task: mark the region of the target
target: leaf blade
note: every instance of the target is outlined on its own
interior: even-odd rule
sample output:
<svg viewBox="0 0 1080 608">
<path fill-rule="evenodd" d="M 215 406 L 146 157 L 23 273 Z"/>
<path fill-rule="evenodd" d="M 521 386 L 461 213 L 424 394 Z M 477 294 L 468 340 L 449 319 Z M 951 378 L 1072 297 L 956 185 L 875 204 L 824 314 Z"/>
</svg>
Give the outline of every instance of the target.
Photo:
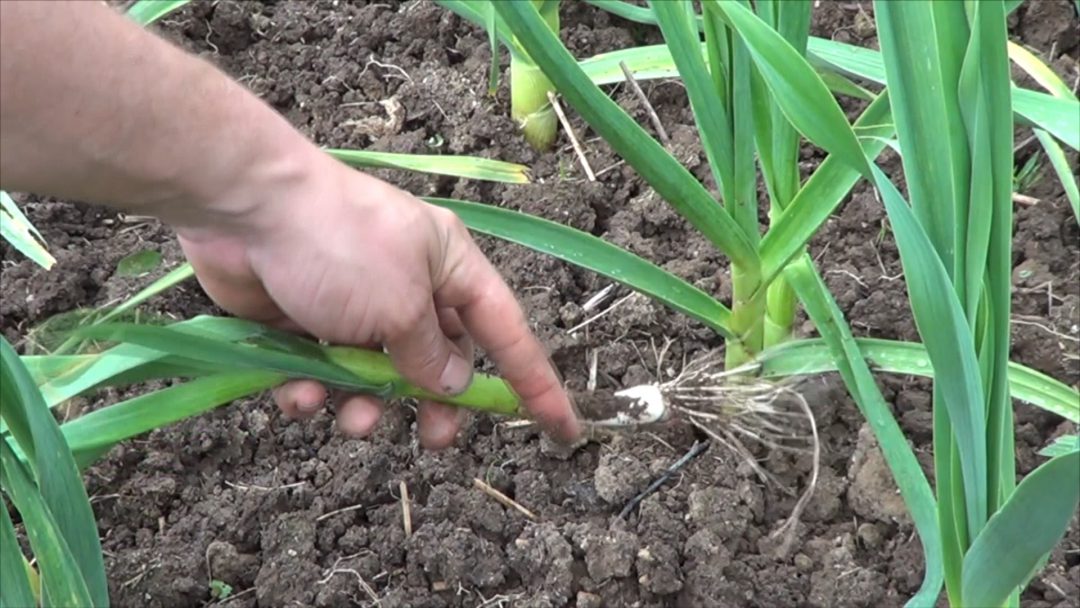
<svg viewBox="0 0 1080 608">
<path fill-rule="evenodd" d="M 20 492 L 25 505 L 32 504 L 34 509 L 45 509 L 48 513 L 46 520 L 38 522 L 45 527 L 40 533 L 50 536 L 58 535 L 69 553 L 74 570 L 93 605 L 108 605 L 108 593 L 102 551 L 93 512 L 73 458 L 54 417 L 43 401 L 27 370 L 7 340 L 0 337 L 0 411 L 14 441 L 26 451 L 32 471 L 25 471 L 33 478 L 22 480 L 23 468 L 12 469 L 10 463 L 7 472 L 16 486 L 8 491 Z M 68 567 L 67 556 L 55 556 Z M 69 585 L 63 593 L 78 593 Z M 3 438 L 1 447 L 8 448 L 7 440 Z M 23 488 L 24 481 L 35 487 Z"/>
<path fill-rule="evenodd" d="M 144 26 L 149 25 L 159 20 L 170 13 L 180 9 L 192 0 L 137 0 L 134 4 L 129 7 L 126 14 L 137 23 Z"/>
<path fill-rule="evenodd" d="M 0 190 L 0 236 L 12 245 L 15 249 L 46 270 L 51 269 L 57 261 L 49 252 L 46 244 L 38 231 L 21 211 L 7 192 Z"/>
<path fill-rule="evenodd" d="M 693 317 L 726 336 L 733 336 L 728 328 L 731 311 L 704 292 L 646 260 L 591 235 L 541 218 L 477 203 L 450 199 L 426 198 L 425 201 L 453 210 L 470 229 L 527 247 L 600 274 L 649 295 L 673 309 Z"/>
<path fill-rule="evenodd" d="M 48 603 L 65 606 L 107 606 L 107 600 L 94 602 L 81 571 L 80 566 L 46 500 L 35 485 L 27 468 L 17 459 L 7 437 L 0 437 L 0 482 L 26 524 L 25 528 L 34 554 L 40 567 L 44 598 L 48 597 Z"/>
<path fill-rule="evenodd" d="M 348 149 L 325 149 L 324 151 L 333 157 L 354 167 L 367 168 L 382 168 L 397 169 L 462 178 L 505 183 L 522 184 L 530 182 L 528 168 L 523 165 L 479 157 L 448 155 L 410 154 Z"/>
<path fill-rule="evenodd" d="M 36 606 L 37 602 L 34 596 L 26 568 L 25 558 L 20 550 L 14 527 L 8 513 L 8 508 L 0 508 L 0 605 L 7 606 Z"/>
<path fill-rule="evenodd" d="M 989 521 L 981 533 L 976 537 L 964 559 L 963 570 L 963 596 L 966 606 L 999 606 L 1026 580 L 1045 554 L 1049 552 L 1064 535 L 1069 521 L 1080 502 L 1080 450 L 1052 458 L 1025 477 L 1000 510 Z"/>
<path fill-rule="evenodd" d="M 534 7 L 528 2 L 498 2 L 493 4 L 517 39 L 562 95 L 586 121 L 599 134 L 668 202 L 722 251 L 742 267 L 756 271 L 760 264 L 756 250 L 731 218 L 695 178 L 633 119 L 593 83 L 554 34 L 545 27 Z"/>
<path fill-rule="evenodd" d="M 808 255 L 804 255 L 787 267 L 784 276 L 795 289 L 807 312 L 821 333 L 831 355 L 850 393 L 872 429 L 913 520 L 923 545 L 925 572 L 920 590 L 908 602 L 909 607 L 934 605 L 943 583 L 943 560 L 935 496 L 903 432 L 892 415 L 854 338 L 841 312 L 816 271 Z"/>
</svg>

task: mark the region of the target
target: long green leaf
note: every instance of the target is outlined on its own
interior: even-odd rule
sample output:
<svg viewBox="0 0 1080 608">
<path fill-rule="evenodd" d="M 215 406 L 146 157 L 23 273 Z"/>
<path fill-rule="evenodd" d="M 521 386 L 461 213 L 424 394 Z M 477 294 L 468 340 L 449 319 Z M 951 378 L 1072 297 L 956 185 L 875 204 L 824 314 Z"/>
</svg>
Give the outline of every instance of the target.
<svg viewBox="0 0 1080 608">
<path fill-rule="evenodd" d="M 868 366 L 838 307 L 814 268 L 809 256 L 805 254 L 789 266 L 784 276 L 795 289 L 807 312 L 821 333 L 830 355 L 855 401 L 872 429 L 918 531 L 924 552 L 925 572 L 922 586 L 916 595 L 908 602 L 909 606 L 933 606 L 940 592 L 943 581 L 943 561 L 935 497 L 917 459 L 879 390 Z"/>
<path fill-rule="evenodd" d="M 990 520 L 971 545 L 963 563 L 963 601 L 965 606 L 1001 606 L 1015 589 L 1027 580 L 1038 563 L 1061 540 L 1080 501 L 1080 451 L 1073 452 L 1052 458 L 1025 477 L 1002 508 Z"/>
<path fill-rule="evenodd" d="M 892 102 L 892 114 L 900 140 L 903 163 L 911 207 L 922 228 L 926 231 L 950 277 L 959 272 L 955 265 L 957 238 L 953 228 L 964 224 L 953 201 L 967 200 L 969 158 L 959 104 L 959 92 L 956 86 L 967 26 L 963 3 L 937 3 L 917 2 L 881 3 L 875 15 L 883 49 L 882 57 Z"/>
<path fill-rule="evenodd" d="M 686 0 L 673 0 L 652 3 L 652 8 L 671 54 L 687 91 L 694 118 L 714 177 L 721 189 L 730 214 L 735 203 L 735 191 L 734 164 L 737 160 L 732 153 L 733 134 L 731 117 L 728 112 L 729 107 L 721 97 L 714 85 L 713 77 L 722 71 L 718 65 L 711 76 L 700 48 L 699 35 L 691 20 L 692 8 Z"/>
<path fill-rule="evenodd" d="M 127 10 L 127 15 L 137 23 L 145 26 L 154 23 L 168 14 L 181 8 L 190 2 L 190 0 L 138 0 Z"/>
<path fill-rule="evenodd" d="M 987 147 L 991 153 L 989 165 L 974 165 L 971 181 L 983 181 L 992 184 L 992 197 L 984 203 L 985 209 L 973 198 L 969 207 L 969 227 L 972 217 L 985 215 L 986 208 L 992 210 L 991 229 L 986 268 L 985 291 L 981 299 L 987 303 L 984 315 L 976 320 L 985 319 L 984 337 L 977 343 L 980 357 L 989 373 L 984 373 L 988 416 L 989 510 L 995 512 L 1016 486 L 1014 415 L 1008 387 L 1007 373 L 1011 351 L 1011 333 L 1013 206 L 1012 200 L 1013 130 L 1011 124 L 1011 86 L 1007 45 L 1008 35 L 1004 7 L 1001 3 L 989 2 L 974 6 L 972 47 L 978 49 L 979 71 L 988 120 Z"/>
<path fill-rule="evenodd" d="M 794 259 L 838 207 L 860 177 L 860 173 L 837 157 L 830 155 L 818 167 L 800 189 L 784 211 L 773 220 L 768 231 L 761 242 L 760 251 L 763 267 L 763 282 L 769 282 L 782 271 L 788 262 Z M 855 124 L 855 128 L 859 134 L 863 151 L 867 158 L 876 158 L 886 146 L 885 140 L 893 134 L 894 128 L 891 122 L 889 99 L 884 91 L 864 111 Z"/>
<path fill-rule="evenodd" d="M 121 344 L 98 354 L 81 356 L 60 356 L 24 357 L 34 376 L 34 380 L 49 407 L 53 407 L 66 400 L 95 388 L 108 385 L 111 379 L 121 377 L 142 367 L 168 358 L 162 351 L 133 344 Z M 263 331 L 260 325 L 235 319 L 221 319 L 213 317 L 201 316 L 175 324 L 171 327 L 226 341 L 240 341 L 257 335 Z M 173 373 L 166 377 L 179 377 L 182 373 Z M 185 362 L 189 367 L 192 359 Z"/>
<path fill-rule="evenodd" d="M 867 160 L 855 135 L 849 127 L 843 112 L 821 79 L 791 44 L 750 11 L 737 3 L 706 0 L 711 6 L 716 8 L 739 34 L 752 53 L 757 69 L 773 94 L 773 98 L 782 110 L 790 123 L 805 136 L 866 176 L 870 176 Z M 806 69 L 790 69 L 794 66 L 805 66 Z"/>
<path fill-rule="evenodd" d="M 698 320 L 729 338 L 733 336 L 728 328 L 731 311 L 703 291 L 646 260 L 587 233 L 553 222 L 525 214 L 482 204 L 450 199 L 429 198 L 425 201 L 453 210 L 470 229 L 528 247 L 583 268 L 593 271 L 648 295 L 676 310 Z"/>
<path fill-rule="evenodd" d="M 221 365 L 223 370 L 261 370 L 274 371 L 292 378 L 305 378 L 318 380 L 334 387 L 361 389 L 376 395 L 385 394 L 389 387 L 381 386 L 368 386 L 354 374 L 329 361 L 280 351 L 239 344 L 194 334 L 178 326 L 158 327 L 119 323 L 88 327 L 78 332 L 81 336 L 103 340 L 119 341 L 202 362 Z"/>
<path fill-rule="evenodd" d="M 441 155 L 408 154 L 345 149 L 327 149 L 326 152 L 335 158 L 355 167 L 398 169 L 463 178 L 516 184 L 529 183 L 529 169 L 522 165 L 484 158 L 464 156 Z"/>
<path fill-rule="evenodd" d="M 570 104 L 609 145 L 624 158 L 670 204 L 737 264 L 755 273 L 760 266 L 756 250 L 731 218 L 696 179 L 634 120 L 592 82 L 553 33 L 545 28 L 542 20 L 530 2 L 498 2 L 493 5 L 530 56 Z"/>
<path fill-rule="evenodd" d="M 944 266 L 934 251 L 929 239 L 895 187 L 877 167 L 873 166 L 875 181 L 881 194 L 894 231 L 907 284 L 912 311 L 935 372 L 935 390 L 940 390 L 956 434 L 963 472 L 969 530 L 977 531 L 984 526 L 987 515 L 987 472 L 985 398 L 971 332 Z"/>
<path fill-rule="evenodd" d="M 96 410 L 63 425 L 62 430 L 67 440 L 83 465 L 89 464 L 87 454 L 96 456 L 119 442 L 168 425 L 247 396 L 266 390 L 284 381 L 286 375 L 271 371 L 253 370 L 212 375 L 165 389 L 141 395 L 121 403 Z"/>
<path fill-rule="evenodd" d="M 0 337 L 0 412 L 15 441 L 27 454 L 32 471 L 25 473 L 33 477 L 28 483 L 37 485 L 31 489 L 8 488 L 10 492 L 20 492 L 21 498 L 12 497 L 13 501 L 46 510 L 49 521 L 38 523 L 55 527 L 55 532 L 69 549 L 75 566 L 67 576 L 79 579 L 95 606 L 106 606 L 109 600 L 100 542 L 92 509 L 71 453 L 50 410 L 46 407 L 28 372 L 7 340 Z M 16 484 L 21 484 L 22 469 L 7 471 Z M 40 533 L 52 536 L 52 527 Z M 53 580 L 53 584 L 71 585 Z M 25 519 L 28 514 L 20 508 Z M 35 546 L 35 556 L 40 548 Z"/>
<path fill-rule="evenodd" d="M 23 519 L 28 537 L 40 571 L 46 605 L 82 607 L 109 605 L 105 595 L 93 600 L 86 581 L 80 573 L 80 565 L 68 543 L 58 520 L 47 501 L 35 485 L 30 472 L 18 459 L 10 446 L 7 438 L 0 437 L 0 483 Z M 22 569 L 22 563 L 19 559 L 16 566 Z"/>
<path fill-rule="evenodd" d="M 41 235 L 21 211 L 7 192 L 0 190 L 0 236 L 21 253 L 40 266 L 48 270 L 55 264 L 56 260 L 49 252 Z"/>
<path fill-rule="evenodd" d="M 1065 191 L 1066 197 L 1072 208 L 1075 217 L 1080 224 L 1080 186 L 1078 186 L 1077 178 L 1070 166 L 1064 152 L 1058 143 L 1045 130 L 1035 128 L 1034 133 L 1042 146 Z"/>
<path fill-rule="evenodd" d="M 31 607 L 37 605 L 28 575 L 25 559 L 20 548 L 13 524 L 8 513 L 8 508 L 0 508 L 0 606 L 11 607 Z"/>
<path fill-rule="evenodd" d="M 1012 108 L 1019 121 L 1042 128 L 1075 150 L 1080 148 L 1080 103 L 1071 100 L 1058 98 L 1036 91 L 1014 86 L 1012 90 Z M 845 74 L 862 78 L 881 84 L 886 84 L 885 68 L 880 52 L 822 38 L 810 38 L 808 51 L 811 55 L 811 59 L 821 65 L 826 65 Z"/>
<path fill-rule="evenodd" d="M 1023 401 L 1060 416 L 1080 425 L 1080 392 L 1040 372 L 1016 363 L 1010 363 L 1009 369 L 1010 393 L 1013 398 Z M 775 346 L 760 354 L 759 359 L 763 366 L 762 374 L 768 377 L 780 377 L 836 371 L 837 367 L 827 346 L 821 339 L 802 339 Z M 917 343 L 868 338 L 856 338 L 859 349 L 873 371 L 933 378 L 933 370 L 924 346 Z"/>
</svg>

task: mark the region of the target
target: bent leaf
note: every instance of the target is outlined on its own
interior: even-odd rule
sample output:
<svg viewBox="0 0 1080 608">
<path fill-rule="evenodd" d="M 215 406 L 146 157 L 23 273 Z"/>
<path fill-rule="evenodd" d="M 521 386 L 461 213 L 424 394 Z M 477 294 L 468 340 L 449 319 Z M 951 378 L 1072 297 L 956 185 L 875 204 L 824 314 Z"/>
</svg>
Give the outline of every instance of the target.
<svg viewBox="0 0 1080 608">
<path fill-rule="evenodd" d="M 963 561 L 962 597 L 965 606 L 1001 606 L 1013 591 L 1027 580 L 1041 560 L 1063 537 L 1069 522 L 1080 501 L 1080 451 L 1075 451 L 1055 457 L 1042 465 L 1023 479 L 1000 510 L 989 519 L 986 526 L 973 542 Z"/>
<path fill-rule="evenodd" d="M 850 393 L 873 431 L 918 532 L 924 550 L 925 573 L 921 588 L 909 602 L 908 606 L 929 606 L 934 604 L 944 582 L 942 545 L 934 493 L 914 454 L 876 384 L 870 369 L 842 314 L 806 253 L 785 269 L 784 276 L 796 291 L 807 312 L 823 336 L 822 341 L 828 348 L 829 360 L 834 363 Z"/>
<path fill-rule="evenodd" d="M 426 201 L 454 211 L 470 229 L 527 247 L 600 274 L 641 292 L 674 309 L 698 320 L 729 338 L 733 335 L 729 328 L 730 310 L 703 291 L 648 261 L 590 234 L 553 222 L 526 214 L 477 203 L 449 199 L 427 198 Z"/>
<path fill-rule="evenodd" d="M 190 0 L 137 0 L 127 11 L 127 15 L 138 24 L 145 26 L 154 23 L 170 13 L 179 9 L 190 2 Z"/>
<path fill-rule="evenodd" d="M 48 271 L 55 264 L 56 260 L 48 251 L 41 235 L 21 211 L 7 192 L 0 190 L 0 235 L 21 253 Z"/>
<path fill-rule="evenodd" d="M 1042 373 L 1014 362 L 1009 364 L 1008 375 L 1012 397 L 1051 412 L 1080 425 L 1080 392 Z M 780 377 L 836 371 L 837 367 L 825 343 L 819 338 L 790 341 L 761 352 L 759 359 L 763 367 L 762 374 L 767 377 Z M 873 371 L 933 378 L 933 370 L 924 346 L 918 343 L 869 338 L 856 338 L 856 342 Z"/>
<path fill-rule="evenodd" d="M 45 405 L 27 370 L 7 340 L 0 337 L 0 413 L 16 446 L 10 446 L 8 437 L 0 436 L 0 447 L 8 450 L 18 447 L 26 453 L 28 466 L 18 462 L 5 464 L 7 479 L 3 484 L 25 521 L 36 514 L 26 510 L 42 511 L 35 524 L 42 527 L 31 535 L 34 553 L 42 565 L 42 578 L 53 602 L 62 605 L 108 605 L 108 593 L 101 547 L 93 512 L 73 458 L 53 415 Z M 64 571 L 63 577 L 72 580 L 58 580 L 56 570 L 47 571 L 42 551 L 53 561 L 49 568 L 58 567 Z M 85 595 L 92 603 L 73 604 L 67 599 L 80 598 Z M 35 544 L 33 534 L 40 534 Z"/>
<path fill-rule="evenodd" d="M 508 183 L 522 184 L 530 181 L 528 168 L 523 165 L 478 157 L 443 155 L 408 154 L 345 149 L 325 149 L 333 157 L 354 167 L 397 169 L 471 179 Z"/>
</svg>

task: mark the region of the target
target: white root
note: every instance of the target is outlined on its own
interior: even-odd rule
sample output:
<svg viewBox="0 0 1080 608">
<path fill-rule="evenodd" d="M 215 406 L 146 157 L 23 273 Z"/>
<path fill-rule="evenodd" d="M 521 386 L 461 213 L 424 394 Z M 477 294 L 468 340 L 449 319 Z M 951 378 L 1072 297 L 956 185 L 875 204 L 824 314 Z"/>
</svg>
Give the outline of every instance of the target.
<svg viewBox="0 0 1080 608">
<path fill-rule="evenodd" d="M 797 525 L 816 488 L 820 469 L 821 444 L 813 412 L 805 398 L 789 384 L 772 382 L 752 376 L 761 367 L 752 363 L 733 370 L 724 370 L 722 352 L 711 352 L 686 364 L 678 375 L 670 381 L 631 387 L 614 394 L 629 402 L 626 410 L 606 420 L 592 422 L 595 426 L 614 427 L 634 427 L 681 416 L 717 443 L 732 451 L 747 462 L 762 481 L 784 489 L 775 477 L 764 469 L 743 441 L 753 441 L 771 450 L 812 456 L 812 468 L 809 481 L 788 518 L 773 534 L 784 537 L 780 550 L 786 553 L 794 539 Z"/>
</svg>

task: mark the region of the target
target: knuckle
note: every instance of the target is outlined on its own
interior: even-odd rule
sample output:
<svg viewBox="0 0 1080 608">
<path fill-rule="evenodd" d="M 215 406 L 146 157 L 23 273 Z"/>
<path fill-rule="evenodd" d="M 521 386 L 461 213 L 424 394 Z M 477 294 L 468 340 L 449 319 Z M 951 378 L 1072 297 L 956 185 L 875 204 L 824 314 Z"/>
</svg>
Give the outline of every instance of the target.
<svg viewBox="0 0 1080 608">
<path fill-rule="evenodd" d="M 407 297 L 395 303 L 395 307 L 385 312 L 383 338 L 388 341 L 395 341 L 408 334 L 416 328 L 424 318 L 425 308 L 419 304 L 416 298 Z"/>
<path fill-rule="evenodd" d="M 458 215 L 448 209 L 437 207 L 434 210 L 436 222 L 447 235 L 451 237 L 458 238 L 468 235 L 467 227 Z"/>
</svg>

